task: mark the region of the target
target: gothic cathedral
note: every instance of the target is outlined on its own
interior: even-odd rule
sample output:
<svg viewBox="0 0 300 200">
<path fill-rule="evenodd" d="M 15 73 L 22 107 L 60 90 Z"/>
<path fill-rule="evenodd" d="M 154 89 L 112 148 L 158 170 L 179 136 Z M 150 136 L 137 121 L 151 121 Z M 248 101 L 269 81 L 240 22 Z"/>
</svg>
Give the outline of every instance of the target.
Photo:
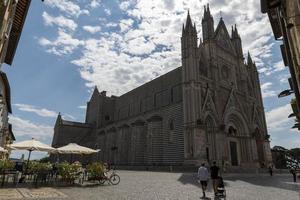
<svg viewBox="0 0 300 200">
<path fill-rule="evenodd" d="M 236 26 L 231 28 L 230 36 L 222 18 L 221 18 L 215 30 L 213 17 L 211 16 L 209 6 L 204 8 L 204 15 L 202 19 L 202 39 L 198 40 L 196 27 L 188 13 L 186 22 L 182 29 L 181 45 L 182 57 L 182 66 L 175 69 L 121 96 L 107 96 L 105 91 L 99 92 L 96 86 L 90 100 L 87 104 L 86 118 L 85 122 L 78 122 L 66 121 L 59 115 L 56 122 L 52 146 L 57 147 L 73 142 L 96 149 L 102 149 L 99 153 L 88 157 L 87 161 L 101 161 L 130 166 L 193 165 L 198 165 L 202 162 L 209 162 L 216 161 L 220 165 L 227 165 L 233 168 L 255 168 L 266 165 L 272 161 L 260 86 L 258 71 L 248 52 L 246 63 L 243 56 L 242 43 Z"/>
</svg>

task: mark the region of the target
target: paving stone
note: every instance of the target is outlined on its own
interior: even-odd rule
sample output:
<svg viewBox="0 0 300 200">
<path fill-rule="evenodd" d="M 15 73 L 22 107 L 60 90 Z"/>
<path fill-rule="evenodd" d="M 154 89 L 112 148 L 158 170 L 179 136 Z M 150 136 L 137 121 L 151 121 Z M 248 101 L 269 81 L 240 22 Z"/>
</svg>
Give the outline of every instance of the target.
<svg viewBox="0 0 300 200">
<path fill-rule="evenodd" d="M 65 198 L 68 196 L 53 188 L 20 188 L 12 189 L 2 188 L 4 189 L 0 189 L 0 200 L 22 199 L 50 199 L 48 198 L 56 199 L 60 199 Z"/>
<path fill-rule="evenodd" d="M 199 200 L 202 195 L 201 189 L 196 177 L 196 173 L 178 173 L 156 172 L 130 171 L 117 171 L 121 178 L 120 185 L 113 186 L 106 183 L 102 186 L 74 187 L 27 189 L 23 188 L 17 189 L 0 189 L 0 199 L 28 199 L 65 200 Z M 300 183 L 293 183 L 292 178 L 290 174 L 275 174 L 272 178 L 266 174 L 225 174 L 224 179 L 227 196 L 227 200 L 300 200 Z M 212 190 L 211 181 L 209 181 L 207 196 L 211 199 L 214 199 Z"/>
<path fill-rule="evenodd" d="M 67 197 L 66 195 L 61 192 L 58 191 L 58 190 L 51 188 L 19 188 L 18 190 L 24 197 L 25 198 L 59 198 L 63 198 Z"/>
<path fill-rule="evenodd" d="M 17 189 L 10 189 L 2 188 L 4 189 L 0 189 L 0 198 L 1 200 L 12 199 L 21 199 L 23 196 L 19 193 Z"/>
<path fill-rule="evenodd" d="M 105 200 L 134 200 L 138 199 L 145 200 L 199 200 L 202 195 L 200 185 L 197 183 L 196 174 L 190 173 L 178 173 L 156 172 L 128 171 L 117 171 L 121 178 L 121 181 L 119 185 L 113 186 L 106 184 L 104 186 L 80 188 L 76 187 L 70 188 L 60 188 L 59 190 L 69 196 L 69 199 L 85 200 L 89 199 L 90 200 L 98 199 Z M 292 178 L 289 174 L 281 175 L 276 175 L 271 177 L 266 174 L 228 174 L 224 176 L 227 198 L 229 200 L 264 200 L 268 199 L 277 200 L 300 200 L 300 183 L 292 183 Z M 207 195 L 210 199 L 214 199 L 211 183 L 210 180 Z"/>
</svg>

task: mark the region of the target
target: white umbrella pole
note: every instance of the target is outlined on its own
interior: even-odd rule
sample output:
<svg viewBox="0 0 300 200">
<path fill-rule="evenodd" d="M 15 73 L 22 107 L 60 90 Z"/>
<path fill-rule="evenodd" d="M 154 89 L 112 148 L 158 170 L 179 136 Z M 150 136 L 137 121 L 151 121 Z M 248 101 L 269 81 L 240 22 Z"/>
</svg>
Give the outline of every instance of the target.
<svg viewBox="0 0 300 200">
<path fill-rule="evenodd" d="M 27 164 L 25 172 L 27 172 L 28 167 L 31 155 L 32 150 L 29 150 L 29 154 L 27 162 Z"/>
<path fill-rule="evenodd" d="M 22 172 L 22 175 L 19 181 L 19 183 L 22 183 L 24 180 L 26 176 L 28 168 L 30 158 L 32 150 L 29 150 L 29 154 L 26 165 L 25 169 L 24 174 Z"/>
</svg>

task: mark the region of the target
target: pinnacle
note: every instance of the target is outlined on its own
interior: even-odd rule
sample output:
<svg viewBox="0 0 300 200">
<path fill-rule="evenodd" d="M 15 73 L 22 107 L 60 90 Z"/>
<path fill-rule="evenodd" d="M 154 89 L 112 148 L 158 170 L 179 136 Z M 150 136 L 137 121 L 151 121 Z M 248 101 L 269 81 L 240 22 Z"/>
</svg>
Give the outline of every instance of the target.
<svg viewBox="0 0 300 200">
<path fill-rule="evenodd" d="M 250 64 L 253 64 L 253 62 L 249 51 L 248 50 L 248 55 L 247 62 L 248 66 Z"/>
<path fill-rule="evenodd" d="M 193 28 L 194 28 L 192 24 L 192 20 L 191 19 L 189 9 L 188 12 L 186 21 L 185 28 L 182 30 L 189 30 Z"/>
</svg>

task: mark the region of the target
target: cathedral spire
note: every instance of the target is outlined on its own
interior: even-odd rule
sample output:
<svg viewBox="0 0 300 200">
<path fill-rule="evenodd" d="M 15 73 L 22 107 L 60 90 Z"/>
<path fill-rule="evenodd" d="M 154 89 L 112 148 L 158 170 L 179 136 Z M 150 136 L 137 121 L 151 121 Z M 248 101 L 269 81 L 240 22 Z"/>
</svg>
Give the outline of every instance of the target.
<svg viewBox="0 0 300 200">
<path fill-rule="evenodd" d="M 192 22 L 189 11 L 188 9 L 187 19 L 186 20 L 185 29 L 188 29 L 193 27 Z"/>
<path fill-rule="evenodd" d="M 207 6 L 204 6 L 204 19 L 209 19 L 211 16 L 209 5 L 208 3 Z"/>
<path fill-rule="evenodd" d="M 59 126 L 57 125 L 61 124 L 62 120 L 62 117 L 60 112 L 59 111 L 56 121 L 55 126 Z"/>
<path fill-rule="evenodd" d="M 232 25 L 232 31 L 231 38 L 234 39 L 239 39 L 240 37 L 238 33 L 238 31 L 235 23 L 234 28 Z"/>
<path fill-rule="evenodd" d="M 235 32 L 236 38 L 240 38 L 236 25 L 235 23 Z"/>
<path fill-rule="evenodd" d="M 204 6 L 204 14 L 202 20 L 202 26 L 203 40 L 204 42 L 209 39 L 213 37 L 214 33 L 214 21 L 212 16 L 210 12 L 209 5 L 208 3 L 207 6 Z"/>
<path fill-rule="evenodd" d="M 183 24 L 182 35 L 191 35 L 189 34 L 193 35 L 197 34 L 195 22 L 193 26 L 189 10 L 188 11 L 186 22 L 184 26 Z"/>
<path fill-rule="evenodd" d="M 249 50 L 248 52 L 247 63 L 248 65 L 253 64 L 253 63 Z"/>
</svg>

